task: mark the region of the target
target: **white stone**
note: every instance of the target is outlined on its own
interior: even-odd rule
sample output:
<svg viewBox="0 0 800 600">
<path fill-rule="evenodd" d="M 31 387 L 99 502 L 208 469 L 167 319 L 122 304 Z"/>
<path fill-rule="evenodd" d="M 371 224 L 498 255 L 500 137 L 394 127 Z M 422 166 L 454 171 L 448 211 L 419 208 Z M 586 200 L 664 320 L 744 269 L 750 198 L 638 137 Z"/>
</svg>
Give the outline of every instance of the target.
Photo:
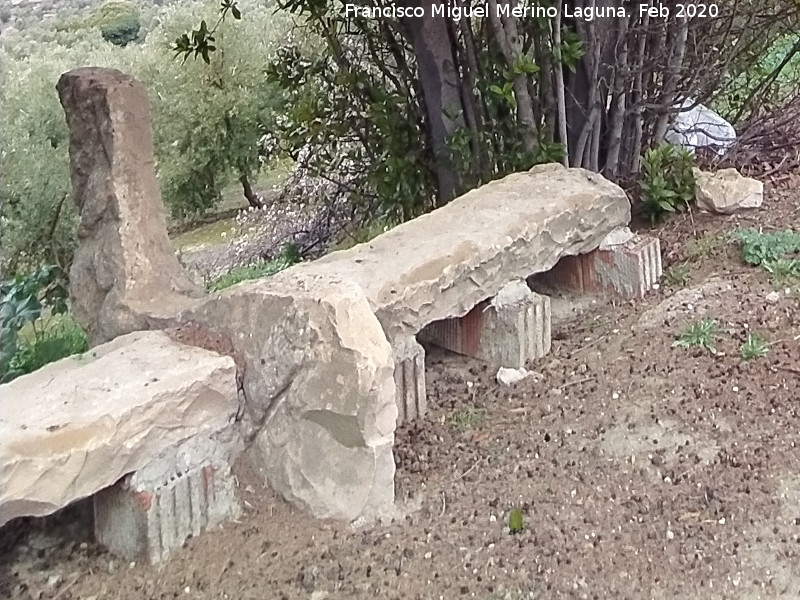
<svg viewBox="0 0 800 600">
<path fill-rule="evenodd" d="M 704 172 L 696 168 L 693 171 L 696 185 L 695 196 L 698 207 L 703 210 L 721 214 L 732 214 L 742 209 L 756 208 L 760 207 L 763 201 L 763 183 L 755 179 L 742 176 L 735 168 L 724 169 L 713 173 Z"/>
<path fill-rule="evenodd" d="M 532 374 L 531 372 L 524 368 L 517 368 L 519 369 L 501 367 L 498 371 L 496 377 L 498 383 L 508 386 L 523 380 Z"/>
<path fill-rule="evenodd" d="M 526 282 L 522 280 L 514 280 L 503 287 L 491 301 L 491 305 L 498 309 L 510 308 L 520 306 L 528 301 L 532 293 Z"/>
<path fill-rule="evenodd" d="M 43 516 L 111 485 L 128 473 L 135 472 L 164 450 L 195 435 L 224 429 L 235 416 L 237 409 L 236 368 L 232 358 L 175 342 L 162 332 L 136 332 L 97 347 L 83 355 L 63 359 L 0 387 L 3 411 L 0 415 L 0 525 L 18 516 Z"/>
<path fill-rule="evenodd" d="M 599 245 L 599 250 L 609 250 L 616 246 L 624 244 L 635 238 L 635 235 L 628 226 L 615 229 L 607 235 Z"/>
</svg>

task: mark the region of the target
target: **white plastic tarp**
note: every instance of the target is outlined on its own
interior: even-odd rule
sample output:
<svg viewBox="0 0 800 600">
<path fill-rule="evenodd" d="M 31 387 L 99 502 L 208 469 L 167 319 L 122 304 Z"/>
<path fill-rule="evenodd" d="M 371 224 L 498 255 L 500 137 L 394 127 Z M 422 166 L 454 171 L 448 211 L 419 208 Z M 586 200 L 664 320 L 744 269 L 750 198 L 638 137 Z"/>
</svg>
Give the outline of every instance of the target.
<svg viewBox="0 0 800 600">
<path fill-rule="evenodd" d="M 732 125 L 712 110 L 701 104 L 697 104 L 693 99 L 687 98 L 683 103 L 672 124 L 665 135 L 665 141 L 682 147 L 693 153 L 699 148 L 708 147 L 719 155 L 723 155 L 734 143 L 736 139 L 736 133 Z"/>
</svg>

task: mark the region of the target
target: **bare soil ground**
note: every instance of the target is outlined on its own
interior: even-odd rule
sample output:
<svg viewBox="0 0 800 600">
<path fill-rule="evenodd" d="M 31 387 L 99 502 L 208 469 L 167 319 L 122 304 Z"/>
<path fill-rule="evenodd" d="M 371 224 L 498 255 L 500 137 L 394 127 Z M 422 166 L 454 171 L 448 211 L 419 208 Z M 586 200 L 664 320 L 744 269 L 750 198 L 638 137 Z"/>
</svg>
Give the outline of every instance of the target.
<svg viewBox="0 0 800 600">
<path fill-rule="evenodd" d="M 181 598 L 280 599 L 365 598 L 430 599 L 613 598 L 695 599 L 800 597 L 800 298 L 797 281 L 775 287 L 764 272 L 741 264 L 737 247 L 720 235 L 742 226 L 800 229 L 800 202 L 795 195 L 770 193 L 762 210 L 739 217 L 679 216 L 659 231 L 672 281 L 640 302 L 598 302 L 585 312 L 556 324 L 552 353 L 532 367 L 536 374 L 509 388 L 495 383 L 495 370 L 479 362 L 431 349 L 428 362 L 429 415 L 399 429 L 396 446 L 398 514 L 390 523 L 356 529 L 344 524 L 314 521 L 265 490 L 240 466 L 248 509 L 239 522 L 189 541 L 161 571 L 120 562 L 74 529 L 29 532 L 0 559 L 0 598 L 123 599 L 127 600 Z M 714 351 L 672 346 L 681 329 L 708 316 L 717 320 Z M 743 361 L 740 348 L 750 331 L 761 334 L 769 346 L 765 357 Z M 513 535 L 507 527 L 509 512 L 516 507 L 524 512 L 524 530 Z"/>
</svg>

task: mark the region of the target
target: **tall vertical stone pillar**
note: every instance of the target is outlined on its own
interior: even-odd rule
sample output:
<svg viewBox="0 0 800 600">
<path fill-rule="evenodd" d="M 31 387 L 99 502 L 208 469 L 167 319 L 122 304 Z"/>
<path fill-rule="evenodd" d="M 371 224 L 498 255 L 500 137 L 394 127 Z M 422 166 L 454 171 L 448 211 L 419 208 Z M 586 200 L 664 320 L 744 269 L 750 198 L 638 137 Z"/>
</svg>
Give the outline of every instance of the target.
<svg viewBox="0 0 800 600">
<path fill-rule="evenodd" d="M 155 173 L 149 107 L 146 92 L 142 85 L 120 71 L 100 68 L 80 68 L 62 75 L 56 87 L 66 115 L 70 138 L 69 148 L 74 200 L 80 212 L 78 244 L 70 274 L 70 289 L 73 313 L 88 333 L 90 342 L 95 345 L 132 331 L 165 327 L 171 318 L 201 294 L 179 264 L 167 234 L 165 213 Z"/>
</svg>

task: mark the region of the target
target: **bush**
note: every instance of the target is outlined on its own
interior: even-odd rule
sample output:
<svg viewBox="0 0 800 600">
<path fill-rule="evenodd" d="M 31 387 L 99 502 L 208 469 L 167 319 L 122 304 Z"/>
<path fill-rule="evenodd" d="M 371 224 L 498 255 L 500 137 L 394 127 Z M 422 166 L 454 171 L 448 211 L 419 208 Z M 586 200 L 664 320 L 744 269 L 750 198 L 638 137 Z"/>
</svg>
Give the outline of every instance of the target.
<svg viewBox="0 0 800 600">
<path fill-rule="evenodd" d="M 751 228 L 736 231 L 734 237 L 740 242 L 742 259 L 746 263 L 756 266 L 768 266 L 782 259 L 789 259 L 800 253 L 800 233 L 789 229 L 782 231 L 770 233 L 763 233 Z"/>
<path fill-rule="evenodd" d="M 49 363 L 88 349 L 86 334 L 67 314 L 67 294 L 64 273 L 57 267 L 48 264 L 25 276 L 19 275 L 0 284 L 0 383 L 5 383 L 17 377 L 31 372 Z"/>
<path fill-rule="evenodd" d="M 663 144 L 648 151 L 643 158 L 641 181 L 640 185 L 643 211 L 653 224 L 662 219 L 667 215 L 685 209 L 694 198 L 695 182 L 692 170 L 695 165 L 694 156 L 686 150 L 667 144 Z"/>
<path fill-rule="evenodd" d="M 128 2 L 118 1 L 111 1 L 100 6 L 85 23 L 86 26 L 99 28 L 102 34 L 103 39 L 117 46 L 124 46 L 137 39 L 141 26 L 139 10 L 137 6 Z"/>
<path fill-rule="evenodd" d="M 31 340 L 22 340 L 16 353 L 10 360 L 8 367 L 2 378 L 4 383 L 22 375 L 30 373 L 50 363 L 72 355 L 88 351 L 88 343 L 85 331 L 67 314 L 56 323 L 48 325 L 43 329 L 37 331 Z"/>
</svg>

